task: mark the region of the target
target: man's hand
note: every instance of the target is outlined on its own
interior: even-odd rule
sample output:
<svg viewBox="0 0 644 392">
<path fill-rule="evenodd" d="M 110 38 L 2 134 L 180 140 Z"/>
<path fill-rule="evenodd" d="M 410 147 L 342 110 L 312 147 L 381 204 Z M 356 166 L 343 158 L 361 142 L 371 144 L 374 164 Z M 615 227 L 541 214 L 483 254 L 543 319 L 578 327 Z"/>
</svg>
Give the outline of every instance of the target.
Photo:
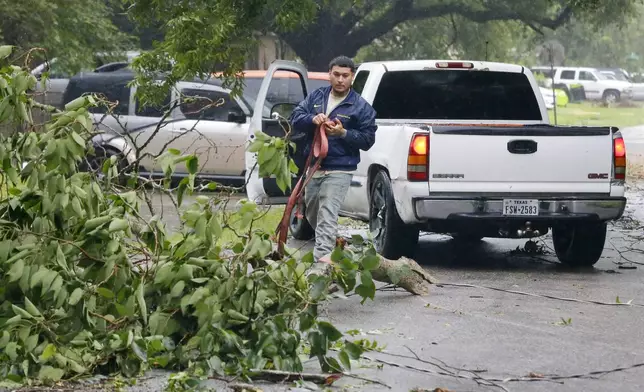
<svg viewBox="0 0 644 392">
<path fill-rule="evenodd" d="M 327 135 L 332 136 L 339 136 L 343 137 L 345 136 L 347 132 L 340 120 L 336 118 L 335 120 L 326 122 L 326 131 Z"/>
<path fill-rule="evenodd" d="M 323 113 L 318 113 L 313 119 L 313 123 L 317 126 L 318 126 L 327 121 L 328 121 L 328 117 Z"/>
</svg>

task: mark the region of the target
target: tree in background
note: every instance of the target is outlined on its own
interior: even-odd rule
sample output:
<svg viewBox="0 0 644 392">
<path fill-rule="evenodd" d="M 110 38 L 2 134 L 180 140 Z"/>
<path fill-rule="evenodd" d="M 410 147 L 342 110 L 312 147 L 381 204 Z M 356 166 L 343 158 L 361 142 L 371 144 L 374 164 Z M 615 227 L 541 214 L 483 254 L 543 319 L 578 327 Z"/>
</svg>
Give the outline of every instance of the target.
<svg viewBox="0 0 644 392">
<path fill-rule="evenodd" d="M 111 20 L 112 10 L 103 0 L 0 0 L 0 43 L 17 47 L 16 53 L 21 53 L 25 50 L 37 47 L 46 51 L 33 51 L 34 61 L 38 62 L 57 57 L 62 67 L 74 72 L 86 67 L 91 67 L 94 53 L 99 52 L 112 52 L 135 47 L 133 39 L 113 24 Z"/>
</svg>

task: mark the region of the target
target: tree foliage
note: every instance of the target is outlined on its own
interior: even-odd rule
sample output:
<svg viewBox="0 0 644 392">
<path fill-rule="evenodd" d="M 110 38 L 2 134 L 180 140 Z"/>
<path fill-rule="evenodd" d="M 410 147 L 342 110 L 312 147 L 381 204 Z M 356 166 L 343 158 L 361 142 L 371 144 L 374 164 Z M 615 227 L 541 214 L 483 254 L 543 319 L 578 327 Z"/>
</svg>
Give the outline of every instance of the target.
<svg viewBox="0 0 644 392">
<path fill-rule="evenodd" d="M 85 67 L 93 67 L 93 57 L 95 52 L 112 52 L 130 48 L 133 44 L 132 37 L 120 31 L 111 21 L 112 9 L 102 0 L 26 0 L 22 1 L 0 0 L 0 7 L 2 18 L 0 22 L 0 42 L 20 48 L 16 53 L 24 53 L 26 49 L 40 48 L 44 49 L 33 52 L 33 60 L 39 62 L 57 57 L 62 68 L 74 73 Z"/>
<path fill-rule="evenodd" d="M 313 260 L 312 254 L 290 250 L 285 258 L 276 257 L 271 233 L 255 228 L 254 223 L 266 213 L 247 200 L 231 213 L 224 208 L 225 197 L 200 195 L 192 204 L 181 203 L 181 228 L 169 231 L 160 215 L 145 218 L 140 207 L 149 190 L 135 171 L 118 172 L 117 156 L 104 160 L 99 172 L 79 171 L 79 165 L 96 151 L 89 141 L 95 131 L 87 108 L 110 104 L 92 95 L 83 96 L 67 104 L 63 112 L 36 103 L 28 93 L 37 80 L 18 65 L 0 67 L 0 124 L 22 124 L 28 131 L 0 137 L 0 170 L 3 194 L 0 198 L 0 271 L 6 279 L 0 290 L 0 373 L 5 381 L 23 384 L 46 384 L 99 372 L 135 376 L 152 367 L 186 370 L 195 383 L 202 377 L 232 375 L 248 377 L 265 368 L 301 372 L 303 358 L 317 358 L 323 371 L 342 372 L 372 344 L 348 341 L 336 327 L 318 317 L 318 305 L 327 298 L 332 277 L 346 293 L 354 291 L 365 299 L 373 299 L 376 291 L 371 272 L 380 262 L 371 244 L 363 243 L 334 251 L 332 276 L 305 273 Z M 259 133 L 251 149 L 267 156 L 259 167 L 264 173 L 290 178 L 287 143 Z M 158 158 L 168 175 L 178 162 L 185 162 L 190 173 L 179 192 L 194 192 L 198 166 L 197 157 L 169 149 Z M 31 110 L 53 111 L 53 118 L 42 127 L 32 122 Z M 122 186 L 117 179 L 124 174 L 136 180 Z M 8 57 L 12 48 L 0 46 L 0 58 Z M 163 181 L 152 187 L 177 195 L 177 189 L 161 188 Z M 226 239 L 223 230 L 235 231 L 234 237 Z"/>
<path fill-rule="evenodd" d="M 578 5 L 583 12 L 576 13 L 568 22 L 554 30 L 539 28 L 535 25 L 513 20 L 504 21 L 474 22 L 462 16 L 452 15 L 434 19 L 431 24 L 424 20 L 404 22 L 385 35 L 359 51 L 356 57 L 358 61 L 425 58 L 454 58 L 518 63 L 529 66 L 545 63 L 538 55 L 538 46 L 550 42 L 561 43 L 564 54 L 562 60 L 567 65 L 619 67 L 635 69 L 641 66 L 630 58 L 631 53 L 641 53 L 642 31 L 643 5 L 638 2 L 620 2 L 621 7 L 616 7 L 612 4 L 599 2 Z"/>
</svg>

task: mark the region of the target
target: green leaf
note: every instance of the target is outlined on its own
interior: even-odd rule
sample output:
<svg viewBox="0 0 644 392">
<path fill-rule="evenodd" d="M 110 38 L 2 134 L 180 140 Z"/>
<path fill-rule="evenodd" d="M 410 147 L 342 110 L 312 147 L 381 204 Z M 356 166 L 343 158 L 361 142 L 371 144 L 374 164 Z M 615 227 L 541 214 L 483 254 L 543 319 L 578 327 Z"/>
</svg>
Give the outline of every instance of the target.
<svg viewBox="0 0 644 392">
<path fill-rule="evenodd" d="M 79 288 L 76 288 L 71 295 L 68 300 L 69 304 L 73 306 L 77 304 L 82 297 L 83 293 L 83 289 Z"/>
<path fill-rule="evenodd" d="M 360 357 L 364 352 L 363 348 L 362 348 L 358 345 L 354 343 L 349 341 L 345 341 L 345 345 L 344 350 L 348 353 L 351 358 L 351 359 L 358 360 Z"/>
<path fill-rule="evenodd" d="M 0 263 L 4 263 L 8 258 L 10 251 L 11 253 L 12 247 L 12 241 L 10 240 L 4 240 L 0 242 Z"/>
<path fill-rule="evenodd" d="M 0 46 L 0 59 L 4 59 L 10 56 L 13 50 L 13 46 L 11 45 L 4 45 Z"/>
<path fill-rule="evenodd" d="M 122 231 L 126 230 L 128 228 L 129 224 L 127 220 L 119 218 L 114 218 L 110 224 L 108 230 L 109 232 Z"/>
<path fill-rule="evenodd" d="M 33 316 L 38 317 L 43 315 L 41 313 L 34 304 L 26 297 L 24 298 L 25 302 L 25 309 Z"/>
<path fill-rule="evenodd" d="M 8 273 L 9 277 L 9 283 L 14 282 L 18 280 L 22 277 L 24 269 L 25 263 L 24 264 L 24 259 L 20 259 L 14 263 L 10 269 Z"/>
<path fill-rule="evenodd" d="M 9 357 L 12 361 L 16 361 L 16 360 L 18 356 L 17 351 L 19 347 L 17 343 L 15 342 L 9 342 L 5 348 L 5 352 Z"/>
<path fill-rule="evenodd" d="M 335 341 L 339 340 L 343 336 L 341 332 L 334 326 L 330 323 L 325 321 L 319 321 L 318 324 L 318 328 L 323 335 L 327 337 L 327 339 L 331 341 Z"/>
<path fill-rule="evenodd" d="M 340 362 L 341 362 L 345 369 L 350 370 L 351 370 L 351 364 L 349 356 L 345 350 L 341 350 L 338 356 L 339 356 Z"/>
<path fill-rule="evenodd" d="M 42 366 L 38 374 L 38 379 L 42 381 L 48 380 L 55 382 L 60 381 L 64 375 L 64 370 L 56 368 L 49 366 Z"/>
<path fill-rule="evenodd" d="M 181 280 L 182 281 L 178 281 L 173 287 L 170 294 L 171 294 L 171 297 L 174 298 L 179 296 L 182 294 L 185 287 L 185 281 Z"/>
<path fill-rule="evenodd" d="M 77 98 L 76 98 L 69 102 L 64 106 L 65 111 L 69 112 L 78 110 L 79 109 L 84 106 L 87 102 L 87 96 L 81 96 Z M 81 145 L 84 146 L 84 144 Z"/>
<path fill-rule="evenodd" d="M 342 372 L 342 368 L 335 358 L 331 357 L 325 357 L 321 367 L 324 372 L 328 372 L 333 373 Z"/>
<path fill-rule="evenodd" d="M 79 146 L 84 148 L 85 146 L 85 141 L 79 134 L 72 130 L 71 135 L 73 139 Z"/>
<path fill-rule="evenodd" d="M 102 287 L 99 287 L 96 292 L 105 298 L 109 299 L 113 299 L 115 297 L 114 293 L 110 290 L 106 288 Z"/>
<path fill-rule="evenodd" d="M 131 346 L 132 350 L 139 359 L 144 362 L 147 362 L 147 355 L 143 349 L 135 342 L 132 342 Z"/>
<path fill-rule="evenodd" d="M 65 255 L 64 254 L 59 244 L 57 247 L 56 258 L 57 264 L 63 268 L 64 270 L 68 270 L 68 267 Z"/>
<path fill-rule="evenodd" d="M 187 159 L 186 163 L 186 166 L 190 174 L 196 174 L 198 170 L 198 160 L 196 156 L 191 156 Z"/>
<path fill-rule="evenodd" d="M 147 307 L 144 296 L 144 281 L 141 281 L 137 289 L 136 294 L 136 298 L 140 308 L 141 314 L 142 318 L 143 316 L 144 325 L 147 325 L 148 320 Z"/>
<path fill-rule="evenodd" d="M 367 255 L 362 261 L 363 268 L 370 271 L 375 269 L 379 266 L 380 262 L 380 258 L 376 255 Z"/>
<path fill-rule="evenodd" d="M 43 351 L 43 352 L 40 357 L 41 361 L 46 361 L 51 358 L 57 353 L 57 349 L 55 345 L 51 343 L 47 345 Z"/>
</svg>

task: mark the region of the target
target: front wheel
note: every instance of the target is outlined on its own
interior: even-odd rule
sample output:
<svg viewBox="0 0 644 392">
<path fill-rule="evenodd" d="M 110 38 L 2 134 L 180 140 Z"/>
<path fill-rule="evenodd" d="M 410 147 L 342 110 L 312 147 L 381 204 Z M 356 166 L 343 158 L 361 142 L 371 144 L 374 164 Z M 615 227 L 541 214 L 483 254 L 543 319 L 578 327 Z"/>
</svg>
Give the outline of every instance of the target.
<svg viewBox="0 0 644 392">
<path fill-rule="evenodd" d="M 384 257 L 390 259 L 398 259 L 403 256 L 412 257 L 418 244 L 419 234 L 419 229 L 405 224 L 400 217 L 397 212 L 390 180 L 388 176 L 385 172 L 381 171 L 376 174 L 371 190 L 369 220 L 369 229 L 374 241 L 374 245 L 377 252 Z"/>
<path fill-rule="evenodd" d="M 559 260 L 563 263 L 571 266 L 580 267 L 584 267 L 593 266 L 600 258 L 603 252 L 607 231 L 607 223 L 603 222 L 601 223 L 585 223 L 553 227 L 552 233 L 554 249 Z"/>
</svg>

